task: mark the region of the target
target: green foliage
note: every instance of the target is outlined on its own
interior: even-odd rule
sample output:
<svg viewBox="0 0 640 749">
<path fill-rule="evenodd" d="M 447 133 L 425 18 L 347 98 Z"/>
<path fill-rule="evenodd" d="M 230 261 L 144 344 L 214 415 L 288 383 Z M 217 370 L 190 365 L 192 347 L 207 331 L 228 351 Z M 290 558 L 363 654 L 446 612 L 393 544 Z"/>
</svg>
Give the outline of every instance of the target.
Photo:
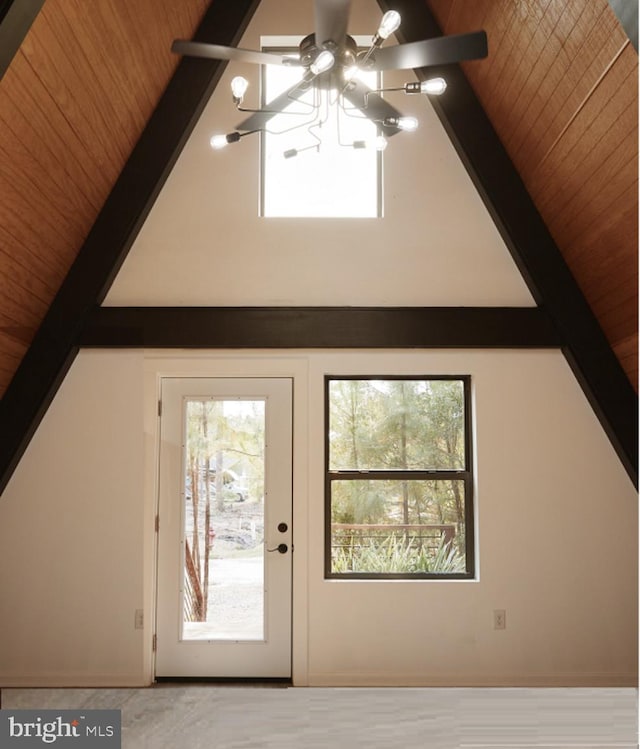
<svg viewBox="0 0 640 749">
<path fill-rule="evenodd" d="M 376 573 L 405 573 L 409 574 L 426 573 L 437 573 L 448 574 L 465 571 L 465 561 L 463 556 L 450 544 L 442 538 L 435 549 L 424 546 L 418 547 L 405 535 L 392 534 L 383 540 L 367 539 L 365 543 L 355 542 L 353 536 L 349 546 L 335 549 L 332 555 L 332 572 L 337 573 L 355 573 L 359 572 Z"/>
<path fill-rule="evenodd" d="M 355 524 L 366 523 L 376 523 L 386 515 L 386 498 L 382 482 L 364 481 L 341 481 L 334 483 L 334 492 L 332 506 L 332 517 L 334 522 Z"/>
<path fill-rule="evenodd" d="M 194 462 L 199 466 L 198 475 L 203 487 L 205 486 L 205 477 L 224 501 L 235 501 L 238 497 L 238 487 L 233 485 L 229 477 L 235 474 L 241 476 L 249 501 L 260 501 L 264 492 L 263 480 L 264 468 L 264 408 L 261 402 L 238 402 L 238 408 L 228 409 L 229 401 L 214 399 L 192 399 L 186 405 L 187 464 Z M 200 492 L 204 497 L 204 487 Z M 220 467 L 223 471 L 217 476 Z"/>
<path fill-rule="evenodd" d="M 462 383 L 458 380 L 332 380 L 330 386 L 330 468 L 337 469 L 460 469 L 465 466 L 464 445 L 464 395 Z"/>
<path fill-rule="evenodd" d="M 329 470 L 371 470 L 390 471 L 436 470 L 449 471 L 465 469 L 465 420 L 464 387 L 460 380 L 417 379 L 379 380 L 358 379 L 335 380 L 329 385 Z M 333 523 L 405 524 L 454 524 L 463 532 L 465 518 L 463 481 L 457 478 L 428 480 L 406 479 L 368 480 L 366 474 L 357 479 L 332 481 L 331 514 Z M 455 541 L 458 552 L 464 550 L 464 534 L 458 534 Z"/>
</svg>

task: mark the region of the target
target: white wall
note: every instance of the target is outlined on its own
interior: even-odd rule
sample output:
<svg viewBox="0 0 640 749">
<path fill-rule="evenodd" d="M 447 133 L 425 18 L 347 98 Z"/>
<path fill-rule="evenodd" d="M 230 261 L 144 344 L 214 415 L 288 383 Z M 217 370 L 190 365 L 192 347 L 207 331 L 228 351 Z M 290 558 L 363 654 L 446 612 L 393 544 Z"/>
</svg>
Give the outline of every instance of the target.
<svg viewBox="0 0 640 749">
<path fill-rule="evenodd" d="M 560 352 L 496 352 L 408 353 L 387 358 L 371 354 L 318 356 L 310 371 L 310 390 L 318 389 L 324 373 L 471 373 L 473 386 L 476 440 L 477 484 L 476 500 L 479 577 L 478 582 L 379 582 L 323 581 L 321 534 L 310 535 L 309 634 L 309 680 L 316 684 L 492 685 L 635 684 L 637 663 L 637 495 Z M 320 402 L 310 405 L 311 440 L 309 506 L 311 528 L 322 528 Z M 493 609 L 506 609 L 507 629 L 493 630 Z"/>
<path fill-rule="evenodd" d="M 142 632 L 134 629 L 134 610 L 143 607 L 142 563 L 143 513 L 142 361 L 141 354 L 84 352 L 77 358 L 0 500 L 0 685 L 129 685 L 143 682 Z"/>
<path fill-rule="evenodd" d="M 187 375 L 289 374 L 295 377 L 294 503 L 294 676 L 298 684 L 421 684 L 634 685 L 637 665 L 637 496 L 560 352 L 457 351 L 453 352 L 275 352 L 148 353 L 144 364 L 140 353 L 83 351 L 78 358 L 0 501 L 0 685 L 124 685 L 150 682 L 154 573 L 153 554 L 155 387 L 158 372 Z M 322 383 L 324 374 L 390 373 L 471 373 L 473 385 L 476 440 L 478 581 L 445 582 L 324 581 L 323 576 L 323 482 Z M 491 612 L 496 608 L 507 610 L 507 630 L 494 632 Z M 134 629 L 134 610 L 144 606 L 147 626 L 143 633 Z"/>
</svg>

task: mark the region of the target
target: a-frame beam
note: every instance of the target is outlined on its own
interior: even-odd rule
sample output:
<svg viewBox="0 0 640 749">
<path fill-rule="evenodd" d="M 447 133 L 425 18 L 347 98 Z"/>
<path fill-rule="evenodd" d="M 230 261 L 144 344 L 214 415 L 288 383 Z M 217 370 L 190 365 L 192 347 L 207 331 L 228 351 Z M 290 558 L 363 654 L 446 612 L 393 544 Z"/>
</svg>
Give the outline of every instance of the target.
<svg viewBox="0 0 640 749">
<path fill-rule="evenodd" d="M 240 307 L 116 308 L 98 308 L 79 342 L 86 347 L 209 348 L 538 348 L 560 347 L 561 342 L 548 316 L 540 308 L 504 308 L 328 307 Z"/>
<path fill-rule="evenodd" d="M 0 80 L 3 77 L 11 62 L 34 21 L 44 4 L 44 0 L 0 0 Z"/>
<path fill-rule="evenodd" d="M 226 66 L 225 62 L 185 58 L 181 62 L 117 181 L 0 403 L 0 493 L 5 486 L 76 354 L 80 332 L 86 324 L 89 315 L 103 300 L 170 171 Z M 213 0 L 194 38 L 226 45 L 237 45 L 260 0 Z"/>
<path fill-rule="evenodd" d="M 416 71 L 420 79 L 439 74 L 445 76 L 449 84 L 445 95 L 432 99 L 434 108 L 482 198 L 537 303 L 547 311 L 565 343 L 563 349 L 567 360 L 633 482 L 638 486 L 638 398 L 524 185 L 461 69 L 455 65 Z M 441 35 L 441 31 L 424 0 L 377 0 L 383 11 L 394 9 L 401 13 L 402 24 L 397 35 L 401 42 L 410 42 Z"/>
</svg>

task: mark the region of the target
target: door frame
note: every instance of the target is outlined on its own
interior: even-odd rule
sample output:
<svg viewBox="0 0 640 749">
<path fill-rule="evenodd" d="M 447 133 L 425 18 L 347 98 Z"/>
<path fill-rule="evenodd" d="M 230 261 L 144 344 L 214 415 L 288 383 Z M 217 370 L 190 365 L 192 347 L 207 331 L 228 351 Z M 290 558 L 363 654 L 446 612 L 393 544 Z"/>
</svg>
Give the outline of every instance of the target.
<svg viewBox="0 0 640 749">
<path fill-rule="evenodd" d="M 184 378 L 167 377 L 162 379 L 160 484 L 157 564 L 158 578 L 156 620 L 156 677 L 209 678 L 291 678 L 292 560 L 292 435 L 293 383 L 291 378 L 222 377 Z M 219 637 L 212 635 L 202 638 L 184 635 L 184 602 L 180 591 L 184 591 L 185 515 L 187 444 L 186 403 L 215 402 L 258 401 L 263 403 L 264 451 L 261 476 L 266 484 L 263 503 L 264 537 L 261 546 L 263 600 L 260 605 L 264 630 L 259 637 L 244 637 L 235 629 L 233 636 Z M 267 552 L 277 550 L 279 541 L 285 541 L 285 554 Z M 285 521 L 286 532 L 281 533 L 277 524 Z M 215 556 L 209 566 L 215 576 Z M 214 506 L 212 516 L 215 528 L 217 513 Z"/>
<path fill-rule="evenodd" d="M 306 356 L 276 355 L 264 351 L 239 354 L 236 352 L 176 352 L 173 356 L 165 351 L 145 351 L 144 368 L 145 438 L 144 535 L 143 549 L 144 563 L 144 609 L 145 613 L 143 661 L 142 665 L 145 683 L 152 684 L 155 678 L 155 656 L 153 645 L 157 607 L 157 536 L 155 525 L 159 507 L 160 431 L 159 403 L 161 382 L 163 377 L 217 377 L 242 378 L 281 377 L 291 379 L 293 402 L 292 484 L 293 488 L 293 503 L 292 543 L 296 550 L 292 557 L 292 682 L 294 686 L 306 686 L 308 681 L 308 506 L 306 497 L 308 482 L 308 447 L 307 443 L 308 405 L 306 395 L 308 391 L 308 360 Z"/>
</svg>

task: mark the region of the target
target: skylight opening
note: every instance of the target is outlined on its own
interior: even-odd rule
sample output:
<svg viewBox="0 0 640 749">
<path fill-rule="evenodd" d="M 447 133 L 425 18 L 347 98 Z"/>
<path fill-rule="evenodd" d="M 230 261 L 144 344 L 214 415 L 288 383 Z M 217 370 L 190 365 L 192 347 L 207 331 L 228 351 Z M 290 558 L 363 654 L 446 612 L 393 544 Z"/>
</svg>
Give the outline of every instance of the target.
<svg viewBox="0 0 640 749">
<path fill-rule="evenodd" d="M 335 90 L 317 92 L 312 88 L 300 98 L 292 101 L 285 111 L 271 118 L 266 132 L 262 134 L 262 170 L 260 215 L 266 217 L 376 218 L 382 216 L 382 195 L 381 191 L 382 153 L 376 149 L 377 127 L 362 112 L 348 104 L 345 109 L 337 104 L 339 92 Z M 301 68 L 281 66 L 263 66 L 262 99 L 264 106 L 302 79 Z M 357 77 L 371 89 L 380 88 L 378 73 L 360 73 Z M 285 48 L 295 55 L 300 38 L 288 38 L 285 46 L 278 37 L 278 50 Z M 274 50 L 274 39 L 267 37 L 262 40 L 263 49 Z"/>
</svg>

